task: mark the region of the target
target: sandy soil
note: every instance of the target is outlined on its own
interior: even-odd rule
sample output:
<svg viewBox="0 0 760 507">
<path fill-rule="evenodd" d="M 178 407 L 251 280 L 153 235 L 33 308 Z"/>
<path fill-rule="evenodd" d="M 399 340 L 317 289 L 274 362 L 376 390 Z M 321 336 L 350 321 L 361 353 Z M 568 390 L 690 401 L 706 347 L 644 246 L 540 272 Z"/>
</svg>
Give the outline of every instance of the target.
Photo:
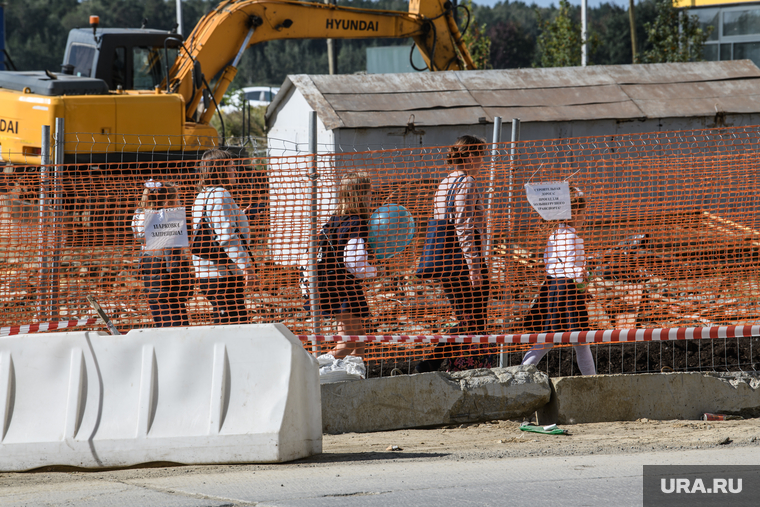
<svg viewBox="0 0 760 507">
<path fill-rule="evenodd" d="M 723 446 L 760 446 L 760 419 L 712 422 L 674 420 L 670 421 L 642 421 L 586 424 L 564 426 L 571 434 L 562 436 L 545 435 L 523 432 L 518 421 L 502 421 L 431 429 L 409 430 L 360 434 L 324 435 L 322 455 L 286 464 L 268 465 L 181 466 L 166 463 L 145 467 L 97 472 L 84 470 L 60 469 L 39 470 L 29 473 L 0 473 L 0 487 L 56 483 L 68 483 L 95 478 L 114 481 L 193 474 L 223 473 L 227 471 L 253 471 L 284 467 L 328 467 L 337 463 L 383 461 L 475 460 L 488 458 L 537 457 L 601 454 L 614 454 L 669 450 L 675 451 Z"/>
<path fill-rule="evenodd" d="M 545 435 L 521 431 L 518 421 L 501 421 L 423 430 L 405 430 L 365 434 L 324 435 L 324 449 L 326 453 L 386 453 L 387 447 L 395 445 L 404 450 L 397 453 L 432 454 L 441 458 L 474 459 L 493 456 L 506 457 L 549 456 L 630 453 L 671 449 L 676 450 L 714 447 L 719 445 L 740 446 L 760 446 L 760 419 L 732 421 L 657 421 L 643 419 L 630 422 L 600 423 L 560 426 L 569 431 L 569 435 Z"/>
</svg>

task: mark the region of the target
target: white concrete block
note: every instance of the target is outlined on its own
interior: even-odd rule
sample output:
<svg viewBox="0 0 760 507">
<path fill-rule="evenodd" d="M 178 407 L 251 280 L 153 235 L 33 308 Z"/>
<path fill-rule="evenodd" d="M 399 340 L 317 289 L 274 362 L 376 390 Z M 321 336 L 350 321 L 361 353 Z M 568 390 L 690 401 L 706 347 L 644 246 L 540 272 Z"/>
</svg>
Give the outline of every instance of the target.
<svg viewBox="0 0 760 507">
<path fill-rule="evenodd" d="M 0 471 L 18 471 L 53 465 L 88 467 L 112 467 L 159 461 L 189 463 L 285 462 L 322 452 L 320 388 L 316 360 L 304 350 L 299 340 L 282 324 L 142 329 L 118 337 L 90 331 L 0 338 Z"/>
<path fill-rule="evenodd" d="M 715 372 L 677 372 L 676 373 L 628 374 L 564 377 L 551 378 L 552 393 L 550 402 L 537 411 L 539 424 L 565 424 L 628 421 L 644 418 L 656 420 L 669 420 L 674 419 L 697 420 L 706 412 L 740 415 L 746 417 L 760 417 L 760 380 L 757 376 L 744 372 L 719 373 Z"/>
</svg>

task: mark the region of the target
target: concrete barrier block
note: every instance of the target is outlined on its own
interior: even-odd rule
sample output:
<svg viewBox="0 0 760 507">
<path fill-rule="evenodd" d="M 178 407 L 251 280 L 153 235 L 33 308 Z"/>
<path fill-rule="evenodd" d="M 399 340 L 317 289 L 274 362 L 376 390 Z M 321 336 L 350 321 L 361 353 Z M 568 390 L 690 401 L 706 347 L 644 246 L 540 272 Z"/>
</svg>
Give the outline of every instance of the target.
<svg viewBox="0 0 760 507">
<path fill-rule="evenodd" d="M 552 378 L 552 397 L 550 403 L 538 410 L 538 420 L 540 424 L 566 424 L 600 422 L 627 421 L 643 418 L 659 420 L 681 419 L 696 420 L 705 412 L 732 414 L 754 417 L 760 416 L 760 379 L 744 373 L 681 373 L 610 375 Z"/>
<path fill-rule="evenodd" d="M 154 461 L 189 463 L 281 462 L 321 453 L 321 416 L 318 371 L 315 359 L 304 350 L 299 340 L 280 324 L 142 329 L 118 337 L 90 331 L 0 338 L 0 470 L 14 471 L 54 465 L 65 465 L 92 468 L 125 466 Z"/>
<path fill-rule="evenodd" d="M 322 413 L 323 429 L 324 433 L 367 432 L 474 422 L 497 419 L 504 419 L 529 415 L 550 400 L 549 377 L 532 366 L 472 370 L 450 374 L 440 372 L 370 379 L 359 381 L 322 384 Z"/>
</svg>

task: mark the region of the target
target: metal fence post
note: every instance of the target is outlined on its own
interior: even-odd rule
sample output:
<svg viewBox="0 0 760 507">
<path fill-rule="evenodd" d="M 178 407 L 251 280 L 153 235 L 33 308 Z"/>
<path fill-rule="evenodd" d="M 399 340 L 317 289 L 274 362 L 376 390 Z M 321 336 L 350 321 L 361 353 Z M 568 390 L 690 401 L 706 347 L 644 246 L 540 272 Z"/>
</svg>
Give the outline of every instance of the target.
<svg viewBox="0 0 760 507">
<path fill-rule="evenodd" d="M 520 118 L 512 118 L 512 127 L 510 149 L 508 188 L 507 213 L 507 245 L 509 249 L 513 243 L 514 233 L 513 204 L 513 193 L 514 175 L 517 153 L 516 143 L 520 140 Z M 499 362 L 500 367 L 506 367 L 506 353 L 501 352 Z"/>
<path fill-rule="evenodd" d="M 46 321 L 50 318 L 51 310 L 50 278 L 49 269 L 48 229 L 49 225 L 47 218 L 49 214 L 47 209 L 49 205 L 48 196 L 49 190 L 48 186 L 49 178 L 51 127 L 43 124 L 41 131 L 41 160 L 39 192 L 39 207 L 38 220 L 39 226 L 38 241 L 39 287 L 37 298 L 37 311 L 39 323 Z"/>
<path fill-rule="evenodd" d="M 312 155 L 309 171 L 309 175 L 311 191 L 310 222 L 310 241 L 308 261 L 309 298 L 312 320 L 313 335 L 321 335 L 321 327 L 319 305 L 319 299 L 317 291 L 317 281 L 318 231 L 318 191 L 317 150 L 317 111 L 309 111 L 309 151 Z M 315 338 L 312 342 L 312 352 L 316 355 L 318 351 L 317 342 Z"/>
<path fill-rule="evenodd" d="M 493 225 L 493 215 L 492 211 L 493 205 L 493 197 L 495 181 L 496 161 L 498 154 L 498 144 L 501 140 L 502 122 L 502 117 L 494 117 L 493 137 L 491 151 L 491 159 L 488 191 L 487 195 L 487 227 L 485 251 L 486 262 L 488 263 L 489 273 L 491 272 L 491 254 L 494 230 Z"/>
<path fill-rule="evenodd" d="M 65 130 L 64 118 L 56 118 L 55 135 L 54 140 L 55 160 L 53 186 L 53 215 L 51 236 L 53 239 L 51 247 L 52 257 L 50 264 L 50 274 L 51 318 L 58 318 L 59 314 L 60 272 L 60 268 L 61 244 L 62 240 L 61 236 L 63 229 L 61 226 L 62 214 L 61 210 L 62 198 L 61 184 L 64 158 Z"/>
<path fill-rule="evenodd" d="M 520 119 L 515 117 L 512 121 L 511 143 L 510 150 L 509 178 L 508 209 L 508 230 L 509 240 L 512 241 L 514 232 L 513 215 L 513 194 L 514 172 L 517 155 L 517 148 L 516 143 L 520 141 Z"/>
</svg>

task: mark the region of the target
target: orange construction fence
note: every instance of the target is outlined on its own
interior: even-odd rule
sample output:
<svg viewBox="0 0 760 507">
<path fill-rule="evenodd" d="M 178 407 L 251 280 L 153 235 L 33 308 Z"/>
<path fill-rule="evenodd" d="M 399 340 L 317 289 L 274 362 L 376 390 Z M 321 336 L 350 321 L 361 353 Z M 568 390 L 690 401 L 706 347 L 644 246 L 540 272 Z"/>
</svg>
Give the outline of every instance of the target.
<svg viewBox="0 0 760 507">
<path fill-rule="evenodd" d="M 282 322 L 298 335 L 337 335 L 340 325 L 351 334 L 422 335 L 445 334 L 500 334 L 547 331 L 547 300 L 547 276 L 574 282 L 564 288 L 565 310 L 586 310 L 590 330 L 760 324 L 760 150 L 760 127 L 490 144 L 471 149 L 444 147 L 350 153 L 233 159 L 234 180 L 196 160 L 70 164 L 44 167 L 15 167 L 2 175 L 0 229 L 0 327 L 94 318 L 87 296 L 95 298 L 120 329 L 154 326 L 181 305 L 186 308 L 189 326 L 231 322 Z M 330 256 L 320 231 L 346 197 L 340 186 L 352 178 L 354 206 L 361 173 L 369 175 L 368 215 L 384 206 L 389 215 L 377 215 L 364 232 L 347 229 L 330 237 L 342 256 L 351 237 L 367 238 L 368 268 L 353 241 L 350 285 L 331 303 L 366 316 L 359 321 L 311 312 L 309 268 L 315 285 L 319 255 Z M 197 200 L 205 191 L 214 239 L 231 248 L 238 237 L 245 253 L 221 253 L 236 262 L 243 254 L 251 261 L 231 267 L 241 276 L 239 285 L 214 286 L 214 272 L 186 247 L 146 267 L 143 255 L 147 244 L 134 233 L 137 209 L 183 207 L 189 243 L 205 218 Z M 417 273 L 428 227 L 441 214 L 450 218 L 466 262 L 454 279 L 424 279 Z M 367 344 L 366 359 L 418 359 L 432 350 L 430 343 Z M 528 192 L 540 199 L 564 199 L 563 181 L 567 183 L 572 201 L 569 218 L 544 220 L 528 201 Z M 170 294 L 157 292 L 148 269 L 170 265 L 177 290 Z M 225 295 L 242 300 L 242 308 L 218 303 Z M 452 214 L 443 203 L 449 187 L 454 187 Z M 497 350 L 483 345 L 466 354 L 492 354 Z M 557 211 L 550 200 L 540 204 L 548 215 Z M 524 350 L 527 345 L 513 344 L 510 350 Z M 582 275 L 568 275 L 582 265 Z M 356 268 L 368 276 L 357 279 Z"/>
</svg>

